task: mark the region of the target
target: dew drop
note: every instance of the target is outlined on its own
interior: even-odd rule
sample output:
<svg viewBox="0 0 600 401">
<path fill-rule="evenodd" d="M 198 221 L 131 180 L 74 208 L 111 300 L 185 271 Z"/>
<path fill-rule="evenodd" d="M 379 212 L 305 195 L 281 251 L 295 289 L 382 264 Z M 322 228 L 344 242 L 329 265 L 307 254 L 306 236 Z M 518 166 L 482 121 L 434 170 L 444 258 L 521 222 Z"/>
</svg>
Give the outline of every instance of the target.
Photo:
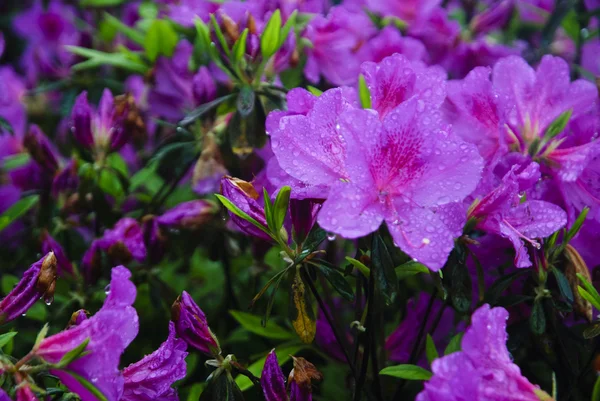
<svg viewBox="0 0 600 401">
<path fill-rule="evenodd" d="M 109 283 L 105 288 L 105 294 L 108 295 L 110 294 L 111 287 Z"/>
<path fill-rule="evenodd" d="M 332 233 L 328 233 L 327 235 L 327 239 L 330 241 L 335 241 L 336 239 L 336 235 Z M 332 221 L 333 223 L 333 220 Z"/>
</svg>

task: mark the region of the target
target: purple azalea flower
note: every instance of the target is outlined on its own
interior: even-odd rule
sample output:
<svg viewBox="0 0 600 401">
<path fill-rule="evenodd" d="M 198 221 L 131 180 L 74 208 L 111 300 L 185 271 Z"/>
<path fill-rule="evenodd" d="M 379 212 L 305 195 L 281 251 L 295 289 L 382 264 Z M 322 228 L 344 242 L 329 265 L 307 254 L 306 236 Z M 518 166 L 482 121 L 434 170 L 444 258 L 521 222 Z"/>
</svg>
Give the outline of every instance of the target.
<svg viewBox="0 0 600 401">
<path fill-rule="evenodd" d="M 122 261 L 126 263 L 132 259 L 142 263 L 146 257 L 146 248 L 144 241 L 142 230 L 138 222 L 134 218 L 125 217 L 118 221 L 112 229 L 105 230 L 103 237 L 95 241 L 98 248 L 107 252 L 112 259 Z"/>
<path fill-rule="evenodd" d="M 520 17 L 523 22 L 538 24 L 544 24 L 547 19 L 553 11 L 555 0 L 520 0 L 516 2 Z"/>
<path fill-rule="evenodd" d="M 297 243 L 301 243 L 308 235 L 316 222 L 317 215 L 321 207 L 321 203 L 320 202 L 307 199 L 290 199 L 290 203 L 289 206 L 294 238 Z"/>
<path fill-rule="evenodd" d="M 426 24 L 432 14 L 441 5 L 441 0 L 367 0 L 365 5 L 372 11 L 385 16 L 392 16 L 398 18 L 408 25 L 409 29 L 417 29 Z"/>
<path fill-rule="evenodd" d="M 157 115 L 175 121 L 183 117 L 185 113 L 201 103 L 213 100 L 216 95 L 216 90 L 214 81 L 206 68 L 201 68 L 194 76 L 188 66 L 194 47 L 188 42 L 184 40 L 179 42 L 171 59 L 162 56 L 157 61 L 154 80 L 155 84 L 148 94 L 148 100 L 152 114 Z"/>
<path fill-rule="evenodd" d="M 304 36 L 312 43 L 312 48 L 306 49 L 307 59 L 304 72 L 308 80 L 314 83 L 318 82 L 321 74 L 328 81 L 335 85 L 348 85 L 356 82 L 361 61 L 357 51 L 364 42 L 375 33 L 376 29 L 367 14 L 359 8 L 352 8 L 341 6 L 337 6 L 332 8 L 327 16 L 316 15 L 308 25 Z M 341 64 L 345 68 L 340 68 Z"/>
<path fill-rule="evenodd" d="M 266 401 L 287 401 L 288 399 L 285 382 L 285 378 L 277 359 L 277 356 L 274 349 L 268 355 L 265 361 L 261 376 L 261 385 Z"/>
<path fill-rule="evenodd" d="M 0 401 L 12 401 L 8 395 L 4 390 L 0 388 Z"/>
<path fill-rule="evenodd" d="M 412 351 L 418 339 L 419 327 L 422 325 L 429 301 L 430 296 L 425 293 L 421 293 L 417 300 L 411 299 L 408 301 L 406 314 L 401 322 L 398 326 L 387 338 L 385 344 L 385 348 L 388 353 L 390 360 L 399 363 L 409 363 Z M 454 311 L 450 308 L 445 308 L 437 325 L 433 336 L 434 342 L 442 351 L 450 338 L 449 334 L 454 331 L 459 331 L 461 327 L 454 327 Z M 433 304 L 430 315 L 425 327 L 425 333 L 431 332 L 436 320 L 435 318 L 444 306 L 440 300 L 436 299 Z"/>
<path fill-rule="evenodd" d="M 64 47 L 68 45 L 77 45 L 80 39 L 80 35 L 74 23 L 76 16 L 75 9 L 65 4 L 60 0 L 51 0 L 47 7 L 42 6 L 42 0 L 36 0 L 29 9 L 14 18 L 13 25 L 16 32 L 26 40 L 28 45 L 21 59 L 21 63 L 26 72 L 29 82 L 35 83 L 40 76 L 63 77 L 69 73 L 69 67 L 75 57 Z"/>
<path fill-rule="evenodd" d="M 429 63 L 433 65 L 443 63 L 453 54 L 457 42 L 460 41 L 461 33 L 461 27 L 458 21 L 450 19 L 446 10 L 438 7 L 434 9 L 425 24 L 415 27 L 411 27 L 410 34 L 423 42 L 428 50 L 429 59 Z"/>
<path fill-rule="evenodd" d="M 570 82 L 569 66 L 563 59 L 551 56 L 544 56 L 536 71 L 521 58 L 513 56 L 502 59 L 493 68 L 493 88 L 498 97 L 498 106 L 503 113 L 508 132 L 509 141 L 525 152 L 528 146 L 534 139 L 542 137 L 545 130 L 560 114 L 571 109 L 573 119 L 591 110 L 597 97 L 597 90 L 594 85 L 587 81 L 581 80 Z"/>
<path fill-rule="evenodd" d="M 120 266 L 112 269 L 110 291 L 101 309 L 92 317 L 69 329 L 44 339 L 35 354 L 49 363 L 58 363 L 65 354 L 81 344 L 86 340 L 90 340 L 85 349 L 89 353 L 75 360 L 62 369 L 50 369 L 51 373 L 59 378 L 68 389 L 78 395 L 84 401 L 97 401 L 97 397 L 88 390 L 77 380 L 75 375 L 81 376 L 93 384 L 105 396 L 108 401 L 120 401 L 123 395 L 124 383 L 123 375 L 119 370 L 119 361 L 122 354 L 138 333 L 138 316 L 132 305 L 136 296 L 136 287 L 130 280 L 131 274 L 126 268 Z"/>
<path fill-rule="evenodd" d="M 266 227 L 267 225 L 264 209 L 259 202 L 260 197 L 252 184 L 236 178 L 225 176 L 221 182 L 221 193 L 243 211 L 260 223 Z M 246 234 L 255 237 L 271 242 L 271 237 L 251 223 L 231 213 L 230 216 L 240 230 Z"/>
<path fill-rule="evenodd" d="M 0 302 L 0 324 L 10 321 L 26 313 L 31 306 L 42 297 L 47 301 L 51 301 L 53 299 L 56 280 L 57 260 L 54 254 L 51 252 L 32 265 L 29 269 L 24 272 L 23 276 L 17 285 Z"/>
<path fill-rule="evenodd" d="M 433 377 L 425 384 L 425 388 L 417 397 L 416 401 L 453 400 L 487 400 L 491 399 L 505 401 L 540 401 L 536 394 L 537 388 L 533 385 L 522 375 L 518 366 L 513 363 L 505 344 L 507 339 L 506 324 L 508 313 L 505 309 L 499 307 L 491 309 L 488 305 L 484 305 L 473 313 L 471 326 L 467 329 L 462 341 L 462 350 L 440 358 L 432 363 Z"/>
<path fill-rule="evenodd" d="M 0 33 L 0 58 L 1 58 L 4 52 L 5 48 L 5 42 L 4 35 L 1 31 Z"/>
<path fill-rule="evenodd" d="M 212 218 L 217 209 L 214 203 L 203 199 L 199 199 L 182 203 L 164 213 L 164 214 L 157 218 L 157 222 L 162 226 L 170 228 L 180 228 L 197 229 Z"/>
<path fill-rule="evenodd" d="M 187 344 L 183 340 L 176 338 L 174 322 L 169 323 L 169 336 L 156 351 L 137 362 L 130 365 L 123 370 L 124 384 L 124 390 L 120 401 L 149 401 L 158 400 L 178 401 L 177 391 L 171 387 L 174 382 L 184 378 L 186 374 L 186 365 L 185 361 Z"/>
<path fill-rule="evenodd" d="M 567 224 L 567 215 L 560 207 L 545 201 L 535 200 L 522 201 L 519 195 L 538 181 L 540 176 L 539 167 L 536 163 L 531 163 L 520 171 L 518 166 L 514 166 L 504 177 L 501 184 L 480 201 L 470 212 L 469 216 L 477 220 L 477 228 L 486 232 L 499 235 L 507 239 L 512 243 L 516 253 L 514 262 L 517 267 L 528 267 L 532 265 L 524 242 L 526 242 L 539 250 L 540 244 L 534 239 L 548 236 Z"/>
<path fill-rule="evenodd" d="M 513 13 L 513 11 L 515 0 L 487 0 L 479 3 L 485 3 L 486 8 L 482 11 L 476 14 L 471 21 L 470 26 L 471 31 L 475 34 L 485 33 L 497 29 L 502 28 L 510 19 Z"/>
<path fill-rule="evenodd" d="M 189 294 L 185 290 L 174 303 L 171 310 L 172 314 L 172 320 L 175 324 L 175 326 L 178 336 L 184 340 L 189 345 L 203 352 L 208 355 L 216 356 L 221 353 L 220 346 L 216 337 L 210 329 L 205 315 Z"/>
<path fill-rule="evenodd" d="M 426 49 L 424 45 L 420 40 L 410 37 L 403 37 L 398 29 L 392 26 L 387 26 L 366 42 L 361 48 L 359 52 L 360 59 L 364 61 L 371 61 L 377 63 L 381 61 L 385 58 L 397 53 L 403 55 L 412 61 L 426 61 L 428 57 Z"/>
<path fill-rule="evenodd" d="M 47 175 L 52 176 L 55 174 L 59 167 L 59 162 L 57 153 L 52 144 L 46 136 L 37 125 L 31 125 L 28 131 L 25 135 L 23 141 L 24 146 L 28 151 L 32 158 L 41 168 Z"/>
<path fill-rule="evenodd" d="M 57 272 L 58 276 L 63 276 L 66 274 L 73 275 L 74 272 L 73 267 L 71 262 L 67 256 L 62 246 L 49 234 L 47 230 L 43 230 L 41 238 L 42 240 L 42 252 L 45 253 L 53 252 L 57 262 Z"/>
<path fill-rule="evenodd" d="M 348 175 L 345 181 L 339 181 L 330 189 L 337 196 L 327 198 L 317 220 L 324 229 L 351 238 L 357 238 L 377 230 L 380 224 L 385 220 L 396 243 L 408 254 L 436 271 L 441 268 L 454 244 L 455 226 L 461 224 L 454 220 L 464 221 L 464 215 L 445 212 L 442 206 L 461 201 L 474 189 L 480 178 L 482 161 L 474 147 L 461 140 L 435 120 L 435 114 L 424 113 L 425 107 L 420 110 L 419 100 L 412 98 L 391 111 L 381 122 L 377 113 L 370 110 L 351 110 L 342 115 L 339 131 L 347 145 Z"/>
<path fill-rule="evenodd" d="M 80 145 L 88 149 L 94 149 L 99 157 L 103 157 L 109 152 L 113 152 L 121 150 L 126 143 L 131 139 L 132 130 L 128 129 L 125 124 L 128 113 L 128 106 L 126 102 L 122 102 L 119 106 L 115 103 L 115 99 L 109 89 L 104 89 L 98 108 L 94 114 L 88 103 L 86 90 L 77 97 L 71 114 L 73 135 Z"/>
<path fill-rule="evenodd" d="M 216 12 L 219 7 L 218 3 L 207 0 L 184 0 L 172 2 L 167 1 L 167 14 L 170 19 L 177 23 L 187 27 L 194 27 L 194 19 L 197 17 L 206 22 L 210 20 L 210 15 Z"/>
<path fill-rule="evenodd" d="M 8 121 L 14 130 L 16 138 L 12 137 L 6 137 L 11 139 L 9 140 L 16 141 L 24 136 L 27 120 L 25 108 L 22 100 L 26 90 L 25 85 L 21 77 L 9 66 L 0 67 L 0 116 Z M 3 138 L 6 133 L 3 128 L 0 128 L 0 133 Z M 0 154 L 2 156 L 6 149 L 3 145 Z"/>
<path fill-rule="evenodd" d="M 581 63 L 582 67 L 586 70 L 590 72 L 595 76 L 600 76 L 600 39 L 594 38 L 586 41 L 582 48 Z"/>
</svg>

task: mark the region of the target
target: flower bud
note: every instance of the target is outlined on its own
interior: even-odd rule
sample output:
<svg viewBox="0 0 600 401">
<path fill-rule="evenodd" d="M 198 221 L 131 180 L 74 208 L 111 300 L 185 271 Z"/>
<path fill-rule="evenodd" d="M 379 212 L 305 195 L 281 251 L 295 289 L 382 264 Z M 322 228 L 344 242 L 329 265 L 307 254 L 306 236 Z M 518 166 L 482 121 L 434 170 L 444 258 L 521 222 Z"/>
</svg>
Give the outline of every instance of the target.
<svg viewBox="0 0 600 401">
<path fill-rule="evenodd" d="M 37 125 L 31 125 L 29 130 L 25 135 L 23 141 L 24 146 L 27 150 L 31 157 L 37 164 L 41 166 L 44 171 L 50 175 L 53 175 L 58 169 L 58 161 L 54 151 L 48 139 Z"/>
<path fill-rule="evenodd" d="M 203 144 L 203 149 L 193 171 L 193 188 L 195 192 L 201 195 L 217 192 L 219 189 L 220 182 L 223 177 L 228 174 L 227 170 L 224 166 L 220 151 L 217 143 L 213 134 L 209 133 L 204 137 Z"/>
<path fill-rule="evenodd" d="M 38 401 L 38 400 L 31 388 L 29 383 L 21 378 L 20 381 L 16 387 L 15 400 L 18 401 Z"/>
<path fill-rule="evenodd" d="M 61 171 L 56 174 L 52 183 L 52 195 L 55 197 L 64 192 L 75 192 L 79 186 L 78 164 L 76 159 L 72 159 Z"/>
<path fill-rule="evenodd" d="M 213 217 L 217 209 L 215 204 L 206 200 L 202 199 L 184 202 L 169 210 L 161 216 L 157 218 L 159 224 L 167 228 L 174 228 L 197 229 L 203 225 Z"/>
<path fill-rule="evenodd" d="M 32 265 L 23 275 L 20 281 L 13 289 L 0 303 L 0 324 L 10 321 L 23 314 L 42 296 L 48 303 L 52 300 L 54 293 L 56 278 L 56 270 L 57 262 L 54 253 L 50 252 L 37 262 Z"/>
<path fill-rule="evenodd" d="M 287 401 L 288 399 L 285 384 L 285 378 L 278 362 L 275 350 L 272 350 L 267 357 L 261 375 L 261 385 L 263 392 L 266 401 Z"/>
<path fill-rule="evenodd" d="M 146 249 L 141 227 L 135 219 L 129 217 L 125 217 L 118 221 L 112 229 L 105 230 L 103 237 L 97 241 L 98 248 L 107 252 L 113 262 L 127 263 L 133 259 L 141 263 L 146 259 Z"/>
<path fill-rule="evenodd" d="M 80 145 L 87 149 L 91 149 L 94 143 L 92 131 L 92 125 L 91 121 L 92 117 L 92 112 L 87 99 L 87 92 L 83 91 L 76 99 L 71 113 L 72 125 L 72 131 L 74 137 Z"/>
<path fill-rule="evenodd" d="M 72 314 L 68 324 L 67 323 L 67 328 L 69 328 L 80 325 L 83 321 L 87 320 L 90 314 L 89 312 L 83 309 L 80 309 Z"/>
<path fill-rule="evenodd" d="M 41 236 L 42 242 L 42 252 L 45 253 L 53 252 L 56 258 L 57 262 L 57 275 L 62 276 L 66 273 L 73 275 L 73 267 L 64 250 L 60 244 L 44 229 Z"/>
<path fill-rule="evenodd" d="M 216 84 L 214 79 L 209 70 L 206 66 L 201 66 L 198 71 L 193 77 L 192 85 L 193 91 L 193 97 L 197 104 L 203 104 L 211 101 L 216 98 L 217 90 Z"/>
<path fill-rule="evenodd" d="M 577 274 L 581 274 L 590 282 L 592 281 L 589 270 L 585 262 L 577 250 L 569 244 L 567 244 L 564 251 L 566 258 L 565 275 L 571 287 L 574 299 L 574 311 L 581 316 L 586 318 L 590 323 L 593 318 L 593 311 L 591 303 L 583 298 L 578 291 L 579 281 Z"/>
<path fill-rule="evenodd" d="M 474 35 L 488 32 L 500 28 L 506 24 L 512 15 L 514 4 L 514 0 L 502 0 L 496 2 L 487 9 L 480 13 L 474 16 L 471 22 L 471 29 Z"/>
<path fill-rule="evenodd" d="M 163 234 L 156 217 L 152 215 L 147 215 L 142 220 L 142 227 L 144 240 L 148 253 L 151 263 L 158 263 L 165 254 L 167 238 Z"/>
<path fill-rule="evenodd" d="M 193 300 L 191 296 L 185 291 L 182 293 L 173 304 L 171 309 L 172 315 L 171 319 L 175 324 L 178 336 L 184 340 L 191 346 L 209 355 L 216 356 L 221 353 L 220 346 L 216 337 L 209 328 L 206 317 L 203 312 Z"/>
<path fill-rule="evenodd" d="M 263 209 L 258 202 L 259 196 L 253 185 L 248 182 L 228 176 L 221 180 L 221 193 L 240 209 L 260 223 L 267 227 L 266 217 Z M 230 216 L 233 222 L 237 225 L 240 230 L 249 235 L 257 237 L 268 241 L 272 240 L 267 234 L 249 222 L 237 216 L 230 212 Z"/>
</svg>

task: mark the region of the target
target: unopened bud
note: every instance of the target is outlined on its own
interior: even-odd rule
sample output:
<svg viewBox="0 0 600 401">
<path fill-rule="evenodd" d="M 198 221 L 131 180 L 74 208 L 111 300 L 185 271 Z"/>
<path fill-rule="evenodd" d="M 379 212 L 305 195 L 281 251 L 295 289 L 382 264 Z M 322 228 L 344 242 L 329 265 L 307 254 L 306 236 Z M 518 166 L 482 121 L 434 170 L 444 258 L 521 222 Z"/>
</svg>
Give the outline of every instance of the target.
<svg viewBox="0 0 600 401">
<path fill-rule="evenodd" d="M 54 252 L 50 252 L 45 257 L 41 265 L 36 284 L 37 291 L 43 296 L 44 300 L 48 303 L 53 301 L 57 275 L 57 261 Z"/>
<path fill-rule="evenodd" d="M 566 257 L 565 274 L 573 293 L 574 301 L 574 311 L 581 316 L 586 318 L 590 323 L 593 318 L 593 311 L 591 303 L 583 298 L 578 291 L 579 281 L 577 274 L 580 274 L 585 277 L 588 281 L 592 282 L 589 270 L 584 260 L 575 248 L 568 244 L 565 248 L 564 253 Z"/>
<path fill-rule="evenodd" d="M 83 321 L 87 320 L 89 315 L 90 315 L 89 312 L 83 309 L 80 309 L 72 314 L 71 318 L 67 324 L 67 328 L 69 328 L 77 326 L 83 322 Z"/>
<path fill-rule="evenodd" d="M 195 348 L 209 355 L 216 356 L 220 355 L 221 351 L 220 346 L 216 337 L 209 328 L 206 317 L 203 312 L 193 300 L 191 296 L 185 291 L 183 292 L 172 305 L 171 312 L 171 319 L 175 324 L 176 330 L 179 337 Z"/>
</svg>

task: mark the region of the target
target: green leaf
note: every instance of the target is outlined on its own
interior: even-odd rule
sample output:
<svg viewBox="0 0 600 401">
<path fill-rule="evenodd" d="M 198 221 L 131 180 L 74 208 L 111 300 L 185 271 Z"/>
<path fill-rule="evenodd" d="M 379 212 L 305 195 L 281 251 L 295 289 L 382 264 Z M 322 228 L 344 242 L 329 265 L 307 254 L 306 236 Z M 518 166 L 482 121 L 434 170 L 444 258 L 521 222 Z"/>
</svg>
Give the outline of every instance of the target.
<svg viewBox="0 0 600 401">
<path fill-rule="evenodd" d="M 370 270 L 368 267 L 358 260 L 350 257 L 346 257 L 345 259 L 350 263 L 358 270 L 361 272 L 361 273 L 365 278 L 369 278 L 370 274 Z"/>
<path fill-rule="evenodd" d="M 396 267 L 395 270 L 396 275 L 399 280 L 422 273 L 428 274 L 430 271 L 426 266 L 420 263 L 411 260 L 411 261 L 405 263 L 401 265 Z"/>
<path fill-rule="evenodd" d="M 555 137 L 563 131 L 568 123 L 572 114 L 572 108 L 560 114 L 551 124 L 550 124 L 545 133 L 544 138 L 546 141 Z"/>
<path fill-rule="evenodd" d="M 88 58 L 88 60 L 74 65 L 72 68 L 75 71 L 79 71 L 110 65 L 141 74 L 145 74 L 149 71 L 149 67 L 138 58 L 132 58 L 131 54 L 117 53 L 107 53 L 91 49 L 74 46 L 65 46 L 66 49 L 72 53 Z"/>
<path fill-rule="evenodd" d="M 489 288 L 485 295 L 485 301 L 491 305 L 495 305 L 498 299 L 511 284 L 517 279 L 523 276 L 531 273 L 529 269 L 520 269 L 513 273 L 507 275 L 503 275 L 492 284 Z"/>
<path fill-rule="evenodd" d="M 232 49 L 232 63 L 234 67 L 239 68 L 239 64 L 242 60 L 246 52 L 247 40 L 249 29 L 246 27 L 235 43 Z"/>
<path fill-rule="evenodd" d="M 117 199 L 121 198 L 124 194 L 124 190 L 122 186 L 118 176 L 112 171 L 108 169 L 101 169 L 98 179 L 98 187 L 105 193 Z"/>
<path fill-rule="evenodd" d="M 573 292 L 567 279 L 564 274 L 560 270 L 555 267 L 552 271 L 557 281 L 561 295 L 570 303 L 574 302 Z"/>
<path fill-rule="evenodd" d="M 580 213 L 576 220 L 566 234 L 563 243 L 568 244 L 577 234 L 581 228 L 586 219 L 588 213 L 590 209 L 588 207 L 584 207 Z"/>
<path fill-rule="evenodd" d="M 427 359 L 430 365 L 435 359 L 439 358 L 439 355 L 434 342 L 433 339 L 430 334 L 427 334 L 426 341 L 426 353 Z"/>
<path fill-rule="evenodd" d="M 450 341 L 448 345 L 444 351 L 444 355 L 448 355 L 461 350 L 461 343 L 464 333 L 461 332 L 454 336 Z"/>
<path fill-rule="evenodd" d="M 9 333 L 1 334 L 0 337 L 0 349 L 1 349 L 11 341 L 18 333 L 16 332 L 7 332 Z"/>
<path fill-rule="evenodd" d="M 280 348 L 276 349 L 275 352 L 280 366 L 285 364 L 289 360 L 291 359 L 291 355 L 297 354 L 302 349 L 306 348 L 306 346 L 300 345 L 293 345 L 288 347 Z M 258 377 L 261 373 L 268 355 L 267 353 L 264 357 L 251 364 L 247 369 L 249 371 L 253 374 Z M 238 375 L 235 380 L 241 390 L 245 391 L 251 388 L 253 385 L 252 381 L 247 377 L 242 375 Z"/>
<path fill-rule="evenodd" d="M 596 337 L 600 335 L 600 322 L 594 322 L 588 327 L 583 331 L 583 337 L 586 339 L 591 339 Z"/>
<path fill-rule="evenodd" d="M 284 221 L 288 211 L 291 189 L 289 186 L 285 186 L 280 189 L 273 205 L 273 219 L 275 232 L 279 232 L 279 231 L 283 226 Z"/>
<path fill-rule="evenodd" d="M 315 96 L 319 97 L 320 96 L 323 94 L 323 91 L 313 86 L 309 85 L 308 84 L 307 88 L 309 92 Z"/>
<path fill-rule="evenodd" d="M 210 17 L 211 23 L 213 27 L 213 29 L 222 48 L 228 58 L 231 57 L 231 53 L 224 35 L 218 23 L 214 14 L 211 14 Z"/>
<path fill-rule="evenodd" d="M 592 304 L 597 310 L 600 310 L 600 301 L 587 291 L 583 288 L 580 286 L 578 286 L 578 291 L 581 296 L 586 300 Z"/>
<path fill-rule="evenodd" d="M 58 363 L 57 366 L 60 368 L 64 368 L 68 366 L 72 362 L 83 355 L 86 348 L 90 340 L 88 337 L 83 342 L 76 347 L 65 354 Z"/>
<path fill-rule="evenodd" d="M 270 197 L 266 189 L 266 188 L 263 187 L 263 198 L 265 217 L 266 222 L 267 220 L 267 224 L 268 228 L 274 233 L 278 233 L 275 227 L 273 216 L 273 205 L 270 199 Z"/>
<path fill-rule="evenodd" d="M 451 268 L 450 280 L 451 284 L 449 291 L 452 304 L 457 311 L 463 313 L 468 312 L 471 306 L 472 298 L 472 284 L 470 275 L 465 262 L 465 253 L 458 248 L 455 248 L 450 255 L 449 260 Z"/>
<path fill-rule="evenodd" d="M 283 46 L 291 30 L 296 24 L 297 14 L 298 14 L 297 10 L 294 10 L 282 28 L 279 43 L 279 47 Z"/>
<path fill-rule="evenodd" d="M 196 37 L 194 41 L 194 45 L 193 58 L 198 65 L 207 65 L 213 57 L 214 46 L 211 46 L 210 32 L 209 28 L 200 18 L 196 17 L 194 19 L 194 24 L 196 31 Z"/>
<path fill-rule="evenodd" d="M 2 169 L 9 171 L 22 166 L 26 165 L 31 159 L 29 153 L 21 153 L 13 155 L 4 157 L 2 161 Z"/>
<path fill-rule="evenodd" d="M 394 302 L 398 293 L 398 280 L 395 273 L 392 259 L 387 247 L 380 234 L 376 233 L 373 236 L 371 256 L 372 268 L 371 274 L 375 280 L 375 290 L 380 292 L 383 296 L 386 304 L 389 305 Z"/>
<path fill-rule="evenodd" d="M 106 158 L 107 165 L 111 167 L 125 176 L 129 176 L 129 171 L 126 163 L 122 156 L 118 153 L 110 153 Z"/>
<path fill-rule="evenodd" d="M 190 386 L 188 394 L 187 401 L 198 401 L 199 398 L 207 384 L 203 383 L 195 383 Z"/>
<path fill-rule="evenodd" d="M 381 375 L 386 375 L 407 380 L 429 380 L 433 374 L 429 371 L 416 365 L 403 364 L 384 368 L 378 373 Z"/>
<path fill-rule="evenodd" d="M 594 300 L 594 302 L 591 301 L 597 309 L 600 309 L 597 305 L 600 305 L 600 295 L 593 285 L 581 274 L 577 272 L 577 276 L 583 286 L 583 288 Z M 580 288 L 582 287 L 577 287 Z"/>
<path fill-rule="evenodd" d="M 319 270 L 336 291 L 344 298 L 349 301 L 354 301 L 354 295 L 352 287 L 340 272 L 322 263 L 315 263 Z"/>
<path fill-rule="evenodd" d="M 272 238 L 276 240 L 271 233 L 267 227 L 265 227 L 260 223 L 246 213 L 240 209 L 228 199 L 221 195 L 215 193 L 215 195 L 219 200 L 230 212 L 239 217 L 249 222 L 267 234 Z"/>
<path fill-rule="evenodd" d="M 251 115 L 254 110 L 256 100 L 256 96 L 254 90 L 250 86 L 246 85 L 241 88 L 238 95 L 236 103 L 237 110 L 242 118 L 246 118 Z"/>
<path fill-rule="evenodd" d="M 531 331 L 535 334 L 540 335 L 544 333 L 546 329 L 546 319 L 544 310 L 541 299 L 537 299 L 534 303 L 529 320 L 530 326 Z"/>
<path fill-rule="evenodd" d="M 361 105 L 363 109 L 370 109 L 372 108 L 372 104 L 371 95 L 363 74 L 359 74 L 359 96 Z"/>
<path fill-rule="evenodd" d="M 244 401 L 243 395 L 236 383 L 232 378 L 230 372 L 226 370 L 218 369 L 215 373 L 211 375 L 204 390 L 203 391 L 198 401 Z"/>
<path fill-rule="evenodd" d="M 17 284 L 20 280 L 19 278 L 13 275 L 9 274 L 2 274 L 0 280 L 1 287 L 3 295 L 7 295 Z"/>
<path fill-rule="evenodd" d="M 12 135 L 14 135 L 14 130 L 10 122 L 4 118 L 0 116 L 0 133 L 3 129 Z"/>
<path fill-rule="evenodd" d="M 39 195 L 32 195 L 21 199 L 8 208 L 5 212 L 0 215 L 0 231 L 2 231 L 16 220 L 23 216 L 39 202 Z"/>
<path fill-rule="evenodd" d="M 70 375 L 71 376 L 88 391 L 98 399 L 98 401 L 109 401 L 96 386 L 91 383 L 86 379 L 73 371 L 67 370 L 62 369 L 62 371 Z"/>
<path fill-rule="evenodd" d="M 262 55 L 264 60 L 267 60 L 275 54 L 281 45 L 280 42 L 282 23 L 281 14 L 278 8 L 271 16 L 261 35 L 261 49 Z"/>
<path fill-rule="evenodd" d="M 104 21 L 118 31 L 124 34 L 127 38 L 140 45 L 144 46 L 144 35 L 137 30 L 125 24 L 117 18 L 108 13 L 104 13 Z"/>
<path fill-rule="evenodd" d="M 219 98 L 212 101 L 204 104 L 192 111 L 183 118 L 179 123 L 179 125 L 184 126 L 188 125 L 195 121 L 201 117 L 209 111 L 216 107 L 222 103 L 231 99 L 237 94 L 233 93 Z"/>
<path fill-rule="evenodd" d="M 597 376 L 593 389 L 592 394 L 591 401 L 600 401 L 600 375 L 598 378 Z"/>
<path fill-rule="evenodd" d="M 81 0 L 80 5 L 84 7 L 114 7 L 124 3 L 126 1 L 124 0 Z"/>
<path fill-rule="evenodd" d="M 172 56 L 178 41 L 178 35 L 167 20 L 158 19 L 153 21 L 146 33 L 144 47 L 146 55 L 151 62 L 155 61 L 159 55 L 170 57 Z"/>
<path fill-rule="evenodd" d="M 49 325 L 47 322 L 42 328 L 38 334 L 35 341 L 33 349 L 34 348 L 35 350 L 39 346 L 46 336 L 49 330 Z"/>
<path fill-rule="evenodd" d="M 233 310 L 229 310 L 230 315 L 247 330 L 262 337 L 279 340 L 289 340 L 295 338 L 295 334 L 270 321 L 263 327 L 261 318 L 252 314 Z"/>
</svg>

